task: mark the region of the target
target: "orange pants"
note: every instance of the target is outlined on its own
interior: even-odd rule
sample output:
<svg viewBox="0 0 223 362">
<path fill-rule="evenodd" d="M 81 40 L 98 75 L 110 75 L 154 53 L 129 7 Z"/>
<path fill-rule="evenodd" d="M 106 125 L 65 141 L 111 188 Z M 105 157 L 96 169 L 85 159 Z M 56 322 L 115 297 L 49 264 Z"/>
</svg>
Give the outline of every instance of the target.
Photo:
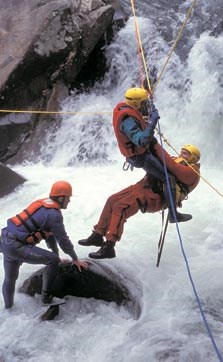
<svg viewBox="0 0 223 362">
<path fill-rule="evenodd" d="M 120 240 L 123 233 L 124 228 L 124 224 L 127 220 L 129 218 L 134 215 L 140 210 L 143 212 L 147 212 L 151 213 L 159 211 L 163 208 L 163 203 L 160 195 L 155 193 L 149 188 L 144 187 L 146 183 L 145 179 L 143 179 L 135 184 L 124 189 L 117 193 L 110 196 L 107 200 L 104 207 L 99 219 L 98 223 L 94 226 L 94 230 L 98 233 L 106 237 L 106 240 L 109 240 L 115 242 Z"/>
</svg>

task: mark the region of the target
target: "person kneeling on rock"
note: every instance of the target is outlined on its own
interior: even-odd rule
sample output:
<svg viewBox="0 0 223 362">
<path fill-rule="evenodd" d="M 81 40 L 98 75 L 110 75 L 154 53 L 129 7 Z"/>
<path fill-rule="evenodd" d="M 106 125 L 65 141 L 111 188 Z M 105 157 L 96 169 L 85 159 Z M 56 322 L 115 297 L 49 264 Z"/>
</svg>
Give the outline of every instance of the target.
<svg viewBox="0 0 223 362">
<path fill-rule="evenodd" d="M 98 251 L 90 253 L 89 257 L 95 259 L 112 258 L 116 257 L 115 248 L 116 241 L 120 241 L 124 228 L 124 223 L 132 216 L 136 214 L 139 210 L 143 212 L 153 213 L 161 210 L 167 208 L 167 204 L 163 190 L 163 185 L 161 181 L 156 179 L 148 173 L 143 179 L 135 184 L 124 189 L 119 192 L 112 195 L 108 198 L 99 219 L 98 223 L 94 227 L 93 233 L 86 239 L 79 240 L 78 244 L 84 246 L 100 246 Z M 200 177 L 199 172 L 200 165 L 198 163 L 200 156 L 200 152 L 194 145 L 187 145 L 183 146 L 179 157 L 172 157 L 156 142 L 153 152 L 161 160 L 164 154 L 167 169 L 176 178 L 175 199 L 176 206 L 181 206 L 181 203 L 194 188 L 198 185 Z M 105 243 L 103 237 L 107 237 Z"/>
</svg>

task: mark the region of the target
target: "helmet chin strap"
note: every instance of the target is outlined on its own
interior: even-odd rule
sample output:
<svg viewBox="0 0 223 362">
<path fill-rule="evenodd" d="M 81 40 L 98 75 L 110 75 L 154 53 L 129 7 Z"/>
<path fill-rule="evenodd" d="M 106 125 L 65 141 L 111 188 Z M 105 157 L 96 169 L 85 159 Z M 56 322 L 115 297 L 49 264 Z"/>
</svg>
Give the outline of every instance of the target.
<svg viewBox="0 0 223 362">
<path fill-rule="evenodd" d="M 62 209 L 64 205 L 64 202 L 65 196 L 60 196 L 57 198 L 57 202 L 61 205 L 60 206 Z"/>
</svg>

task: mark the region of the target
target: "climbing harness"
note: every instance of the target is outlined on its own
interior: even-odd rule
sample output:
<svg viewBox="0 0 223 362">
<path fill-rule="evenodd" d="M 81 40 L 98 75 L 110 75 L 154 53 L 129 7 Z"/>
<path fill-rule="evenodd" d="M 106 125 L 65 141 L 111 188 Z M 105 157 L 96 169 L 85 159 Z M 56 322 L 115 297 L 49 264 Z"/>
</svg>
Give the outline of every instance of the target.
<svg viewBox="0 0 223 362">
<path fill-rule="evenodd" d="M 130 169 L 132 172 L 134 170 L 134 166 L 129 163 L 130 162 L 125 161 L 123 164 L 123 168 L 122 166 L 123 171 L 128 171 Z"/>
</svg>

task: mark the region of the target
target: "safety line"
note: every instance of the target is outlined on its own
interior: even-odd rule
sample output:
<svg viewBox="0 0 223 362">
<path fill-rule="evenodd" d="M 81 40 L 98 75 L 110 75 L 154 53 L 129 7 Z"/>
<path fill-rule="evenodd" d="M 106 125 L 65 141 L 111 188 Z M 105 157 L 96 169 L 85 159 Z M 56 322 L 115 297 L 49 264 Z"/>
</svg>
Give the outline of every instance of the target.
<svg viewBox="0 0 223 362">
<path fill-rule="evenodd" d="M 50 111 L 32 110 L 16 110 L 4 109 L 0 109 L 0 113 L 17 113 L 40 114 L 71 114 L 75 115 L 79 114 L 84 115 L 89 115 L 96 114 L 94 115 L 108 114 L 112 114 L 112 112 L 110 111 L 91 112 L 70 111 Z"/>
<path fill-rule="evenodd" d="M 135 11 L 134 2 L 135 1 L 131 0 L 132 9 L 133 13 L 133 17 L 138 40 L 141 52 L 142 59 L 143 61 L 144 69 L 146 76 L 147 82 L 149 89 L 150 93 L 152 93 L 152 89 L 148 72 L 143 49 L 142 44 L 139 28 L 137 20 Z"/>
<path fill-rule="evenodd" d="M 137 24 L 137 22 L 135 20 L 136 19 L 135 14 L 135 4 L 133 8 L 134 17 L 134 23 L 136 36 L 138 56 L 140 66 L 140 84 L 143 88 L 143 80 L 144 82 L 143 75 L 143 63 L 141 54 L 142 50 L 141 50 L 139 34 L 140 34 Z"/>
<path fill-rule="evenodd" d="M 182 35 L 184 29 L 192 13 L 192 11 L 196 4 L 196 0 L 193 0 L 193 2 L 186 16 L 185 20 L 182 25 L 179 31 L 176 39 L 165 62 L 163 67 L 158 77 L 156 82 L 153 87 L 154 91 L 157 86 L 161 78 L 168 63 L 170 58 L 180 39 Z"/>
<path fill-rule="evenodd" d="M 187 258 L 184 248 L 183 243 L 180 232 L 176 216 L 175 208 L 173 200 L 169 181 L 167 168 L 164 155 L 164 150 L 163 145 L 162 138 L 160 135 L 160 142 L 162 149 L 162 158 L 168 189 L 169 194 L 171 203 L 171 206 L 174 217 L 176 223 L 176 227 L 178 235 L 180 242 L 181 249 L 184 259 L 189 277 L 195 297 L 201 314 L 202 318 L 215 351 L 217 355 L 220 362 L 223 362 L 223 360 L 216 343 L 206 318 L 203 310 L 201 304 L 192 276 Z M 158 122 L 158 128 L 161 135 L 160 124 L 158 120 Z"/>
<path fill-rule="evenodd" d="M 185 19 L 179 31 L 176 39 L 165 62 L 163 67 L 153 87 L 151 87 L 151 84 L 148 72 L 143 49 L 140 34 L 139 28 L 137 20 L 135 11 L 134 2 L 135 1 L 131 0 L 132 9 L 134 22 L 136 30 L 136 37 L 139 43 L 142 58 L 144 66 L 144 70 L 146 75 L 147 83 L 149 87 L 150 93 L 152 94 L 157 86 L 160 80 L 169 61 L 171 56 L 179 41 L 182 35 L 184 29 L 192 13 L 192 11 L 196 4 L 196 0 L 193 0 L 192 4 L 188 11 Z"/>
</svg>

